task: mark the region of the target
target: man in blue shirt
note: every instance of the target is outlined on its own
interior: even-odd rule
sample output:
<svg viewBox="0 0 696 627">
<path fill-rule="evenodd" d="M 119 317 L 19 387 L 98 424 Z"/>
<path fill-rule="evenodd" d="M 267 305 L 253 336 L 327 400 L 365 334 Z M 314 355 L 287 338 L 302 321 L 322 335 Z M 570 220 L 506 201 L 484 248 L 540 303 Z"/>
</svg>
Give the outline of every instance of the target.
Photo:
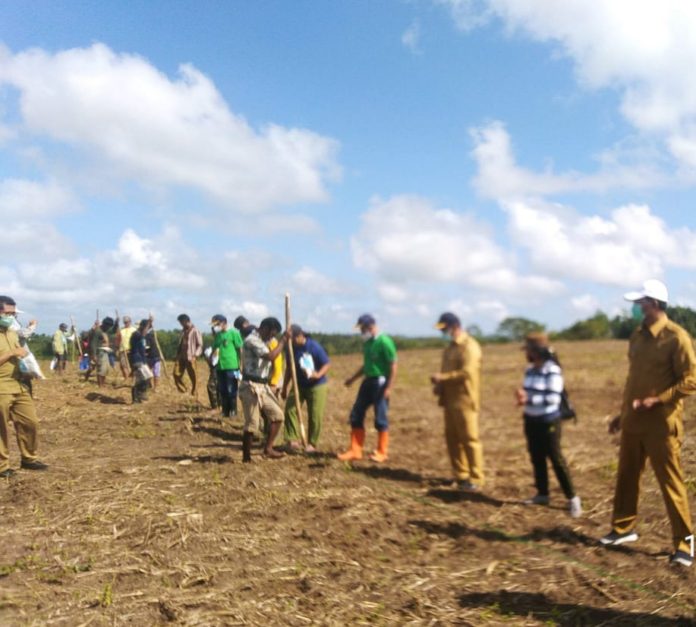
<svg viewBox="0 0 696 627">
<path fill-rule="evenodd" d="M 298 325 L 291 325 L 290 329 L 293 345 L 294 359 L 298 382 L 300 405 L 306 402 L 308 413 L 308 444 L 304 452 L 315 453 L 321 431 L 328 390 L 326 374 L 330 368 L 330 361 L 325 349 Z M 296 452 L 300 450 L 297 408 L 293 389 L 288 397 L 291 377 L 290 369 L 286 369 L 282 393 L 282 397 L 286 400 L 284 416 L 285 420 L 285 436 L 290 451 Z"/>
</svg>

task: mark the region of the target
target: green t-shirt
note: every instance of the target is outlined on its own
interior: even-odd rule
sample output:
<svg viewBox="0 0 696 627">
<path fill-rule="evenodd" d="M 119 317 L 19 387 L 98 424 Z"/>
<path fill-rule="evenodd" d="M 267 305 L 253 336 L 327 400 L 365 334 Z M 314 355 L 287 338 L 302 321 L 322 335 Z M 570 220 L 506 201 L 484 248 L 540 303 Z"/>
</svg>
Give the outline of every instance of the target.
<svg viewBox="0 0 696 627">
<path fill-rule="evenodd" d="M 219 333 L 215 335 L 212 348 L 219 351 L 219 360 L 217 366 L 217 370 L 234 370 L 239 369 L 239 352 L 243 343 L 240 333 L 236 329 L 232 328 Z"/>
<path fill-rule="evenodd" d="M 397 353 L 395 345 L 392 339 L 388 335 L 380 334 L 375 337 L 368 340 L 364 343 L 363 354 L 364 352 L 364 365 L 363 372 L 365 377 L 370 377 L 389 376 L 392 363 L 396 361 L 397 357 Z"/>
</svg>

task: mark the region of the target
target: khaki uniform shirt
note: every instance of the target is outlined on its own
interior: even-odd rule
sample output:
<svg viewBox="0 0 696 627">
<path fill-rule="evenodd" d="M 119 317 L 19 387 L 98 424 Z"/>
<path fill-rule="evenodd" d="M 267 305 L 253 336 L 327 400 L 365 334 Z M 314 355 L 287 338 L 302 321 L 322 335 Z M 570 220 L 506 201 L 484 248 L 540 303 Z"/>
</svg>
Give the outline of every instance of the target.
<svg viewBox="0 0 696 627">
<path fill-rule="evenodd" d="M 450 343 L 443 353 L 441 370 L 442 378 L 439 388 L 439 404 L 443 406 L 454 406 L 476 411 L 480 409 L 480 377 L 482 354 L 478 341 L 467 333 L 462 333 L 458 338 Z"/>
<path fill-rule="evenodd" d="M 22 388 L 20 381 L 19 359 L 14 357 L 0 366 L 0 394 L 16 394 L 22 392 Z M 0 355 L 7 354 L 20 346 L 19 339 L 15 332 L 8 330 L 4 332 L 0 331 Z"/>
<path fill-rule="evenodd" d="M 629 433 L 653 433 L 657 435 L 676 435 L 682 428 L 683 397 L 696 393 L 696 358 L 691 337 L 683 328 L 664 316 L 649 327 L 642 325 L 634 331 L 629 341 L 629 370 L 624 392 L 621 420 L 622 429 Z M 634 400 L 655 396 L 662 402 L 647 410 L 634 410 L 631 405 Z"/>
</svg>

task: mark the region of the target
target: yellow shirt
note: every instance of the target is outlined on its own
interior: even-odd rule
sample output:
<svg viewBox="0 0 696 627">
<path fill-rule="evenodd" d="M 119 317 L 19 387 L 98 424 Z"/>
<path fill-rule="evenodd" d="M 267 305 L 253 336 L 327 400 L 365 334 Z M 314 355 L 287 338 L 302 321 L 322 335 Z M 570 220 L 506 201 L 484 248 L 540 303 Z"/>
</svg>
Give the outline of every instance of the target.
<svg viewBox="0 0 696 627">
<path fill-rule="evenodd" d="M 696 358 L 691 337 L 684 329 L 662 315 L 659 320 L 649 327 L 642 325 L 633 332 L 629 341 L 629 370 L 624 391 L 621 424 L 624 431 L 632 433 L 650 432 L 659 435 L 675 435 L 681 424 L 684 397 L 696 393 Z M 642 399 L 657 396 L 662 402 L 647 410 L 634 410 L 631 403 L 636 399 Z"/>
<path fill-rule="evenodd" d="M 441 369 L 440 398 L 440 405 L 447 406 L 461 406 L 476 411 L 480 409 L 480 376 L 482 356 L 482 352 L 478 341 L 467 333 L 462 332 L 460 336 L 446 347 L 443 353 Z"/>
<path fill-rule="evenodd" d="M 280 386 L 282 377 L 283 376 L 284 362 L 283 352 L 281 352 L 273 361 L 271 376 L 270 375 L 269 384 L 274 387 Z M 268 346 L 271 351 L 275 349 L 278 345 L 278 341 L 275 337 L 269 341 Z"/>
<path fill-rule="evenodd" d="M 119 332 L 120 338 L 119 353 L 128 352 L 131 350 L 130 345 L 131 338 L 133 334 L 136 330 L 135 326 L 121 328 Z"/>
<path fill-rule="evenodd" d="M 0 394 L 14 394 L 22 392 L 22 387 L 19 381 L 20 377 L 19 362 L 18 357 L 14 357 L 0 366 Z M 10 352 L 20 346 L 18 335 L 13 331 L 5 330 L 0 332 L 0 356 Z"/>
</svg>

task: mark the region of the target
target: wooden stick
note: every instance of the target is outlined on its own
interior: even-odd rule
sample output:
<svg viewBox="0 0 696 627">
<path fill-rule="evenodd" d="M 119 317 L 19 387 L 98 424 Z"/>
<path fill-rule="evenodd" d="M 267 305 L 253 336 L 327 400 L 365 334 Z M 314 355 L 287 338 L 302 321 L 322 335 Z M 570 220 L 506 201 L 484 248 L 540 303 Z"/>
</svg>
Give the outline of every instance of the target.
<svg viewBox="0 0 696 627">
<path fill-rule="evenodd" d="M 166 360 L 164 355 L 161 349 L 157 334 L 157 332 L 154 327 L 154 322 L 151 326 L 152 328 L 153 334 L 155 341 L 155 345 L 160 356 L 163 370 L 166 379 L 169 379 L 168 373 L 166 365 Z"/>
<path fill-rule="evenodd" d="M 288 350 L 293 387 L 293 391 L 302 444 L 306 449 L 307 443 L 306 434 L 302 416 L 297 376 L 292 339 L 291 337 L 287 344 Z M 285 299 L 286 332 L 290 330 L 291 323 L 290 308 L 290 295 L 286 292 Z"/>
<path fill-rule="evenodd" d="M 73 343 L 77 353 L 78 364 L 82 357 L 82 349 L 74 319 L 72 315 L 70 315 L 73 337 Z M 75 361 L 73 358 L 73 363 Z"/>
</svg>

